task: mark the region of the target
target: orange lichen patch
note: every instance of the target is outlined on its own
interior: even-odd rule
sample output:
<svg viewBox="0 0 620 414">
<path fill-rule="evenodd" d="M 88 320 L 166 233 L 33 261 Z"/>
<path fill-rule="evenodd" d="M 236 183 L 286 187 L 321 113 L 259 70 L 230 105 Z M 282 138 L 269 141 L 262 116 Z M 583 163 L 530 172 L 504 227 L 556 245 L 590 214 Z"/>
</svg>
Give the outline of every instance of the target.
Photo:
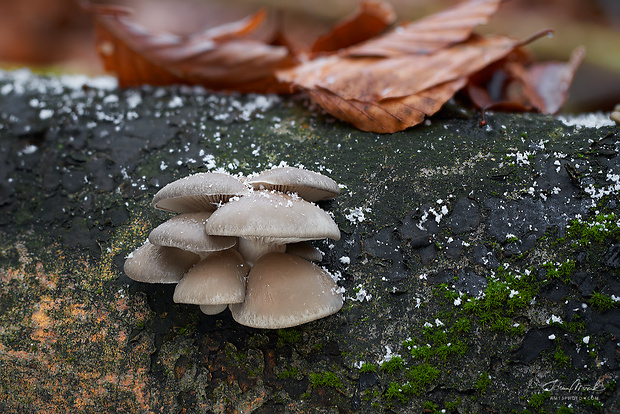
<svg viewBox="0 0 620 414">
<path fill-rule="evenodd" d="M 57 336 L 53 329 L 53 321 L 48 314 L 49 310 L 54 307 L 54 301 L 50 298 L 44 296 L 38 304 L 38 309 L 34 311 L 31 317 L 32 324 L 34 329 L 31 335 L 32 339 L 48 345 L 54 344 L 57 340 Z"/>
<path fill-rule="evenodd" d="M 120 296 L 122 297 L 117 297 L 114 303 L 115 307 L 115 310 L 119 312 L 124 312 L 128 310 L 129 308 L 127 301 L 127 298 L 124 296 Z"/>
<path fill-rule="evenodd" d="M 24 279 L 24 273 L 22 269 L 0 269 L 0 281 L 3 282 L 7 283 L 12 280 L 18 280 L 20 281 Z"/>
<path fill-rule="evenodd" d="M 71 317 L 80 321 L 84 321 L 88 318 L 88 313 L 84 308 L 85 305 L 82 303 L 77 303 L 69 305 L 68 309 L 68 313 Z"/>
<path fill-rule="evenodd" d="M 55 289 L 57 284 L 58 278 L 58 274 L 52 273 L 46 273 L 43 268 L 43 264 L 39 262 L 36 264 L 35 269 L 36 273 L 35 274 L 35 279 L 43 286 L 48 289 Z"/>
<path fill-rule="evenodd" d="M 125 391 L 130 391 L 135 397 L 140 407 L 144 410 L 150 412 L 152 409 L 149 400 L 151 396 L 149 390 L 150 388 L 148 382 L 149 377 L 147 368 L 139 368 L 132 372 L 126 372 L 120 375 L 118 379 L 118 386 Z"/>
<path fill-rule="evenodd" d="M 263 387 L 257 387 L 249 392 L 245 396 L 244 400 L 239 402 L 237 406 L 238 412 L 243 413 L 249 413 L 253 411 L 262 406 L 265 402 L 267 398 L 267 393 Z"/>
</svg>

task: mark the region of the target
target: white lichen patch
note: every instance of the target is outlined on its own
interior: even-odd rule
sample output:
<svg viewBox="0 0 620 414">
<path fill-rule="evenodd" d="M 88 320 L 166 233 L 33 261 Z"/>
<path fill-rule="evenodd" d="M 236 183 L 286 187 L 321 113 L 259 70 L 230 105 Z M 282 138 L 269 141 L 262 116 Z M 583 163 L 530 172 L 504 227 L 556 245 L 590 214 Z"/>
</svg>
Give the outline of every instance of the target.
<svg viewBox="0 0 620 414">
<path fill-rule="evenodd" d="M 348 300 L 356 301 L 360 302 L 364 302 L 364 301 L 368 302 L 372 299 L 372 295 L 367 292 L 364 288 L 362 284 L 358 284 L 354 289 L 355 295 L 354 297 L 347 297 Z"/>
<path fill-rule="evenodd" d="M 388 362 L 395 357 L 401 357 L 401 355 L 397 353 L 394 353 L 389 345 L 385 345 L 385 354 L 377 360 L 378 365 L 380 365 L 386 362 Z"/>
<path fill-rule="evenodd" d="M 578 128 L 597 128 L 605 126 L 614 126 L 615 122 L 609 118 L 609 113 L 596 112 L 594 113 L 590 113 L 575 115 L 565 115 L 559 116 L 556 118 L 565 124 L 565 125 L 570 126 L 574 126 Z"/>
<path fill-rule="evenodd" d="M 367 207 L 356 207 L 354 208 L 349 208 L 348 211 L 350 212 L 345 214 L 345 218 L 353 224 L 357 224 L 366 221 L 365 213 L 370 213 L 371 209 Z"/>
<path fill-rule="evenodd" d="M 452 175 L 464 175 L 467 169 L 475 168 L 478 163 L 492 157 L 492 153 L 485 153 L 479 152 L 479 153 L 463 161 L 456 159 L 451 167 L 447 166 L 442 166 L 434 168 L 420 168 L 420 177 L 429 178 L 439 175 L 445 176 Z"/>
</svg>

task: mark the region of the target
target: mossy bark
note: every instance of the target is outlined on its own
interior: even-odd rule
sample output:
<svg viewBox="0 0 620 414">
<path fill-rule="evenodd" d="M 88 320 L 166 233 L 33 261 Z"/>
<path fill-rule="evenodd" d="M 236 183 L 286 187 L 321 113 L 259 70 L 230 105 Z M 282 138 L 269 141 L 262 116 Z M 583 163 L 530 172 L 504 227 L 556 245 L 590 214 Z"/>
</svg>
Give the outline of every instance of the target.
<svg viewBox="0 0 620 414">
<path fill-rule="evenodd" d="M 529 114 L 490 114 L 487 127 L 479 127 L 479 119 L 445 111 L 425 124 L 394 135 L 367 134 L 308 110 L 297 100 L 257 96 L 220 96 L 178 88 L 129 90 L 69 89 L 58 80 L 34 77 L 24 80 L 6 74 L 0 80 L 0 179 L 0 408 L 7 412 L 365 412 L 441 410 L 467 412 L 573 408 L 577 412 L 617 410 L 620 249 L 618 202 L 619 144 L 618 127 L 582 128 L 567 125 L 549 116 Z M 217 316 L 202 315 L 197 307 L 172 303 L 173 286 L 140 284 L 129 280 L 122 271 L 123 258 L 169 215 L 152 209 L 150 199 L 162 185 L 191 173 L 221 168 L 246 175 L 282 161 L 324 173 L 343 185 L 341 197 L 320 206 L 333 213 L 343 233 L 341 241 L 315 243 L 326 254 L 322 265 L 338 277 L 346 298 L 342 311 L 330 317 L 287 330 L 259 330 L 237 325 L 227 311 Z M 583 229 L 599 229 L 594 238 Z"/>
</svg>

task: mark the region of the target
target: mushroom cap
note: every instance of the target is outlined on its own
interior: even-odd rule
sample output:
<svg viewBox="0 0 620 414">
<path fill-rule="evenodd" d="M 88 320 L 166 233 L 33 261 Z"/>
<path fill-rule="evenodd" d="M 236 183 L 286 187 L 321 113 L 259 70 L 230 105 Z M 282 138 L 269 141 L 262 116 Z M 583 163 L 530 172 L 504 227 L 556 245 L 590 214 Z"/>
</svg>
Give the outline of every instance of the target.
<svg viewBox="0 0 620 414">
<path fill-rule="evenodd" d="M 262 189 L 273 190 L 289 193 L 296 193 L 305 200 L 314 202 L 333 198 L 340 194 L 340 189 L 338 185 L 334 180 L 319 173 L 303 169 L 292 167 L 277 167 L 265 171 L 253 177 L 249 178 L 246 182 L 258 190 Z"/>
<path fill-rule="evenodd" d="M 186 273 L 176 287 L 173 298 L 175 303 L 184 303 L 202 305 L 218 305 L 243 302 L 245 295 L 245 288 L 246 284 L 245 277 L 249 271 L 249 267 L 238 252 L 233 249 L 212 253 L 199 262 Z"/>
<path fill-rule="evenodd" d="M 320 262 L 323 258 L 323 253 L 318 249 L 306 242 L 299 242 L 297 243 L 293 243 L 286 245 L 286 253 L 292 254 L 313 262 Z"/>
<path fill-rule="evenodd" d="M 193 253 L 172 247 L 158 246 L 151 243 L 147 240 L 143 245 L 132 252 L 127 258 L 124 264 L 124 270 L 128 277 L 136 281 L 148 283 L 176 283 L 180 281 L 184 274 L 189 269 L 200 260 L 199 256 Z"/>
<path fill-rule="evenodd" d="M 231 197 L 246 194 L 249 190 L 248 186 L 236 177 L 226 174 L 209 172 L 207 173 L 200 173 L 188 176 L 170 183 L 157 192 L 152 201 L 152 205 L 157 209 L 182 213 L 187 213 L 203 211 L 211 211 L 215 210 L 218 203 L 227 202 Z"/>
<path fill-rule="evenodd" d="M 276 243 L 285 244 L 308 240 L 328 238 L 340 240 L 340 232 L 338 227 L 330 215 L 317 206 L 300 198 L 274 191 L 263 191 L 253 191 L 248 195 L 232 200 L 215 211 L 209 219 L 206 225 L 206 232 L 211 235 L 234 236 L 261 240 L 267 243 Z"/>
<path fill-rule="evenodd" d="M 248 275 L 245 302 L 238 304 L 229 305 L 233 317 L 238 323 L 255 328 L 277 329 L 300 325 L 327 316 L 336 312 L 343 306 L 343 300 L 336 283 L 328 273 L 316 265 L 296 256 L 284 253 L 269 253 L 259 258 Z"/>
<path fill-rule="evenodd" d="M 154 245 L 173 247 L 193 252 L 205 252 L 218 251 L 228 249 L 234 246 L 236 242 L 235 237 L 213 236 L 207 235 L 205 231 L 205 226 L 212 212 L 199 212 L 197 213 L 188 213 L 175 216 L 153 229 L 149 235 L 149 241 Z"/>
</svg>

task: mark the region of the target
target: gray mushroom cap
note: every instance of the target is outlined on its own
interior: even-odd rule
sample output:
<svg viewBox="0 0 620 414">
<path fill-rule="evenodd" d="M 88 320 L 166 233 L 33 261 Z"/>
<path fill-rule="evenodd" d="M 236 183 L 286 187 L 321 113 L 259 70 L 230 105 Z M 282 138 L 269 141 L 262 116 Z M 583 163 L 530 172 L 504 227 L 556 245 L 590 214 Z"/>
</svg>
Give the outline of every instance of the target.
<svg viewBox="0 0 620 414">
<path fill-rule="evenodd" d="M 191 175 L 180 179 L 168 184 L 156 193 L 153 199 L 152 203 L 155 208 L 162 210 L 183 213 L 187 213 L 203 211 L 214 211 L 220 202 L 226 202 L 232 197 L 246 194 L 249 190 L 248 186 L 236 177 L 227 174 L 207 172 Z"/>
<path fill-rule="evenodd" d="M 124 266 L 124 270 L 128 277 L 136 281 L 148 283 L 175 283 L 179 282 L 187 270 L 200 260 L 199 256 L 193 253 L 172 247 L 158 246 L 154 245 L 147 240 L 143 245 L 132 252 L 126 259 Z"/>
<path fill-rule="evenodd" d="M 248 276 L 245 299 L 243 303 L 230 305 L 232 316 L 238 323 L 255 328 L 272 329 L 277 329 L 295 326 L 328 316 L 340 310 L 343 304 L 343 300 L 337 285 L 328 273 L 319 267 L 297 256 L 284 253 L 269 253 L 259 258 L 252 268 Z"/>
<path fill-rule="evenodd" d="M 329 238 L 336 240 L 340 240 L 340 232 L 337 225 L 330 215 L 317 206 L 300 198 L 274 191 L 254 191 L 248 195 L 232 200 L 215 211 L 206 223 L 206 232 L 211 235 L 234 236 L 260 240 L 267 243 L 275 243 L 284 244 L 302 241 Z"/>
<path fill-rule="evenodd" d="M 224 251 L 212 253 L 189 270 L 175 288 L 173 299 L 175 303 L 182 303 L 213 306 L 212 311 L 225 309 L 226 305 L 233 303 L 239 303 L 244 300 L 246 283 L 245 278 L 250 268 L 237 251 L 230 249 Z"/>
<path fill-rule="evenodd" d="M 236 242 L 235 237 L 213 236 L 207 235 L 205 231 L 205 226 L 212 212 L 199 212 L 197 213 L 188 213 L 175 216 L 153 229 L 149 235 L 149 241 L 155 245 L 173 247 L 197 253 L 200 253 L 225 250 L 234 246 Z"/>
<path fill-rule="evenodd" d="M 340 194 L 340 189 L 338 185 L 334 180 L 319 173 L 303 169 L 292 167 L 276 167 L 249 178 L 246 182 L 258 190 L 262 189 L 273 190 L 289 193 L 296 193 L 305 200 L 314 202 L 333 198 Z"/>
<path fill-rule="evenodd" d="M 310 261 L 315 262 L 320 262 L 323 258 L 323 253 L 318 249 L 306 242 L 300 242 L 296 243 L 287 244 L 285 252 L 291 254 L 298 256 Z"/>
</svg>

